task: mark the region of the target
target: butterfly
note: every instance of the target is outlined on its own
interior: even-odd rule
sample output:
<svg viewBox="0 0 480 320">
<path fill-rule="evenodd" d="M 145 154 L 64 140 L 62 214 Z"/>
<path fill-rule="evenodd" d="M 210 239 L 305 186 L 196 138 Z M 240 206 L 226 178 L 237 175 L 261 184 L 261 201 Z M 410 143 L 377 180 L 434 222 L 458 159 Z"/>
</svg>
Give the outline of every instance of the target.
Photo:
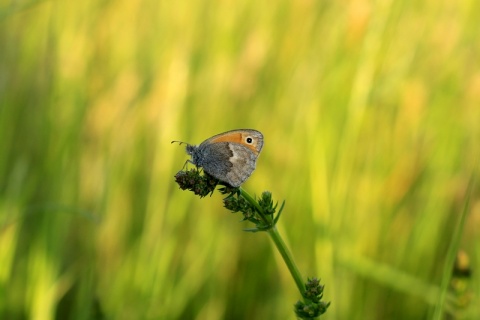
<svg viewBox="0 0 480 320">
<path fill-rule="evenodd" d="M 264 141 L 263 134 L 257 130 L 249 129 L 237 129 L 218 134 L 204 141 L 199 146 L 186 143 L 186 152 L 192 157 L 189 161 L 198 167 L 202 167 L 205 172 L 221 181 L 225 182 L 234 187 L 238 187 L 248 179 L 256 167 L 256 162 L 263 146 Z M 171 141 L 176 142 L 184 143 L 179 141 Z"/>
</svg>

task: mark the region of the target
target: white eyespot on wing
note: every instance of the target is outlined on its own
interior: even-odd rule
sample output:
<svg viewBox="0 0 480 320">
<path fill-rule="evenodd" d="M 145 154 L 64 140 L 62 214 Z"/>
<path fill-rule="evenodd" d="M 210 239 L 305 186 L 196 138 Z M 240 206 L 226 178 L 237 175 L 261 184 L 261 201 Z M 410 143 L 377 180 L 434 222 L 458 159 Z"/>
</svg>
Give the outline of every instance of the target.
<svg viewBox="0 0 480 320">
<path fill-rule="evenodd" d="M 254 130 L 244 130 L 248 132 L 248 133 L 244 138 L 244 143 L 253 146 L 257 153 L 257 157 L 261 151 L 263 146 L 264 140 L 263 135 L 261 132 Z"/>
</svg>

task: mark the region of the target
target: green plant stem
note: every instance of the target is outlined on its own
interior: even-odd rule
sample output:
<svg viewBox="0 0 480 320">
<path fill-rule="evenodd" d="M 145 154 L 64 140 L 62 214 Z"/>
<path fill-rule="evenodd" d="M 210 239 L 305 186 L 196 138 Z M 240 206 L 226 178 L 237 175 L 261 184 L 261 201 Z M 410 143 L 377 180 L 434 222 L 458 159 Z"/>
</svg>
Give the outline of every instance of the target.
<svg viewBox="0 0 480 320">
<path fill-rule="evenodd" d="M 243 197 L 251 204 L 256 208 L 262 220 L 264 221 L 265 225 L 273 224 L 273 220 L 268 218 L 256 200 L 247 192 L 242 188 L 240 186 L 240 192 Z"/>
<path fill-rule="evenodd" d="M 300 273 L 296 265 L 292 255 L 288 249 L 277 229 L 276 226 L 271 226 L 273 227 L 267 230 L 268 234 L 269 234 L 287 266 L 295 282 L 300 293 L 303 297 L 305 291 L 305 287 L 304 282 Z"/>
<path fill-rule="evenodd" d="M 472 191 L 474 188 L 476 182 L 475 175 L 472 174 L 467 188 L 466 197 L 463 209 L 456 227 L 453 234 L 447 253 L 444 269 L 441 286 L 440 294 L 436 303 L 432 319 L 442 319 L 445 310 L 445 303 L 448 291 L 448 286 L 451 280 L 453 267 L 455 263 L 455 259 L 459 249 L 465 223 L 467 217 L 470 210 L 470 202 L 472 198 Z"/>
<path fill-rule="evenodd" d="M 303 297 L 305 291 L 305 287 L 303 279 L 299 270 L 295 263 L 293 257 L 273 222 L 273 218 L 269 216 L 266 216 L 263 210 L 255 199 L 248 194 L 243 188 L 240 188 L 241 195 L 250 203 L 256 208 L 263 221 L 271 225 L 271 227 L 267 231 L 274 243 L 277 249 L 281 255 L 289 270 L 295 282 L 300 293 Z"/>
</svg>

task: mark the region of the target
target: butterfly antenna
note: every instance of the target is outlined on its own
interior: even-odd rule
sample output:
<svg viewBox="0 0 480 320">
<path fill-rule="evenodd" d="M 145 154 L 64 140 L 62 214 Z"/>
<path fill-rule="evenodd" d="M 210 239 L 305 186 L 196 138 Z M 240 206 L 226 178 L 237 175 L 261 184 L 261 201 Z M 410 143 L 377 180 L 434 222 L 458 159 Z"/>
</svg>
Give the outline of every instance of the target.
<svg viewBox="0 0 480 320">
<path fill-rule="evenodd" d="M 171 141 L 171 144 L 175 143 L 179 143 L 179 145 L 183 144 L 190 145 L 187 143 L 182 141 L 178 141 L 174 140 L 175 141 Z"/>
</svg>

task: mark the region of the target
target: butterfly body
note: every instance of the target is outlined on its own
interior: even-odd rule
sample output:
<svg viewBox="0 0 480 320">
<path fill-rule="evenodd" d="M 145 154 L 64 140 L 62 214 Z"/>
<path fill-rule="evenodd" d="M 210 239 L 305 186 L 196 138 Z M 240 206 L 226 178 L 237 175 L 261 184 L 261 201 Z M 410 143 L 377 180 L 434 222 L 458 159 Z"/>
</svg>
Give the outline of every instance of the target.
<svg viewBox="0 0 480 320">
<path fill-rule="evenodd" d="M 205 172 L 222 181 L 234 187 L 239 187 L 252 173 L 256 167 L 256 161 L 263 146 L 263 137 L 262 133 L 256 130 L 248 129 L 239 129 L 230 131 L 216 135 L 204 141 L 199 146 L 187 144 L 186 151 L 191 157 L 191 162 L 198 167 L 202 167 Z"/>
</svg>

